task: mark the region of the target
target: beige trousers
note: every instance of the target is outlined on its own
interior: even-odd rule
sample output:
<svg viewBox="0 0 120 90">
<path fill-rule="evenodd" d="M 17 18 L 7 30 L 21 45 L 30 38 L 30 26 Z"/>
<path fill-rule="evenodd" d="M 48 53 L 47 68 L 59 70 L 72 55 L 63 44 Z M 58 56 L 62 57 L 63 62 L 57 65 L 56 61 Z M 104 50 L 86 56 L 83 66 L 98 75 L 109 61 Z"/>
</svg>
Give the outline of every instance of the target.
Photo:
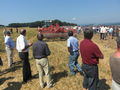
<svg viewBox="0 0 120 90">
<path fill-rule="evenodd" d="M 47 83 L 48 88 L 52 83 L 49 70 L 49 66 L 48 59 L 47 58 L 43 58 L 41 59 L 36 59 L 36 65 L 39 72 L 39 78 L 40 86 L 43 87 L 44 87 L 44 79 L 43 78 L 45 72 Z"/>
<path fill-rule="evenodd" d="M 13 49 L 11 49 L 8 47 L 6 47 L 7 56 L 8 60 L 8 65 L 10 68 L 13 62 Z"/>
</svg>

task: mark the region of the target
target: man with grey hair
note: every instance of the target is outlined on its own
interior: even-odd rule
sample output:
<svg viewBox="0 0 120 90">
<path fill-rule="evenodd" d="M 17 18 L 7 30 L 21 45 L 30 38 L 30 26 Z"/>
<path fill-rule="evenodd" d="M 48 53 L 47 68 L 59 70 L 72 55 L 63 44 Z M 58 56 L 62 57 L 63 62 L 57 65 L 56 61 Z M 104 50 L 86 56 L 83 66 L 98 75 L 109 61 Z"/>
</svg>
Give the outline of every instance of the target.
<svg viewBox="0 0 120 90">
<path fill-rule="evenodd" d="M 23 28 L 20 32 L 20 36 L 17 37 L 16 46 L 17 51 L 18 49 L 20 59 L 22 60 L 23 66 L 23 83 L 26 83 L 30 78 L 31 80 L 32 75 L 31 74 L 31 70 L 29 60 L 29 56 L 28 49 L 31 45 L 32 47 L 32 43 L 28 43 L 25 37 L 26 35 L 26 30 L 24 29 Z"/>
<path fill-rule="evenodd" d="M 33 44 L 33 57 L 34 57 L 36 61 L 36 65 L 39 72 L 39 80 L 41 88 L 44 88 L 44 84 L 45 86 L 43 79 L 43 74 L 44 72 L 47 77 L 47 86 L 49 89 L 52 85 L 52 81 L 50 75 L 49 66 L 48 57 L 51 53 L 48 46 L 43 40 L 43 36 L 40 32 L 37 36 L 38 41 Z"/>
<path fill-rule="evenodd" d="M 120 68 L 119 70 L 120 66 L 120 36 L 118 37 L 117 37 L 116 41 L 117 45 L 117 49 L 110 57 L 110 65 L 112 76 L 112 90 L 120 90 Z"/>
</svg>

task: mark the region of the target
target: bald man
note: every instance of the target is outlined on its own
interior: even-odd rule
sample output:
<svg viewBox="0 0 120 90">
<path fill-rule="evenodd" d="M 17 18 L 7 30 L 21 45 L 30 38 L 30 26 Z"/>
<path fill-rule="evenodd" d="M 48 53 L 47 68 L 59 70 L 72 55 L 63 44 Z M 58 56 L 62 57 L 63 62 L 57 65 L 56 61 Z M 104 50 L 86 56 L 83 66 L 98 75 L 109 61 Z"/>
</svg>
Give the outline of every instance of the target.
<svg viewBox="0 0 120 90">
<path fill-rule="evenodd" d="M 17 51 L 18 49 L 20 59 L 22 60 L 23 66 L 23 83 L 26 83 L 30 78 L 31 80 L 32 75 L 31 74 L 31 70 L 29 60 L 29 55 L 28 50 L 29 52 L 29 47 L 32 46 L 32 43 L 28 43 L 25 37 L 26 35 L 26 30 L 24 29 L 23 28 L 20 32 L 20 36 L 17 37 L 16 46 Z"/>
<path fill-rule="evenodd" d="M 33 44 L 33 55 L 36 61 L 36 65 L 39 72 L 39 80 L 41 88 L 44 88 L 45 83 L 44 83 L 43 78 L 43 74 L 44 72 L 47 77 L 47 87 L 49 88 L 54 85 L 52 85 L 52 80 L 51 80 L 49 68 L 48 57 L 50 54 L 51 53 L 48 46 L 43 40 L 43 36 L 40 32 L 37 36 L 38 41 Z"/>
</svg>

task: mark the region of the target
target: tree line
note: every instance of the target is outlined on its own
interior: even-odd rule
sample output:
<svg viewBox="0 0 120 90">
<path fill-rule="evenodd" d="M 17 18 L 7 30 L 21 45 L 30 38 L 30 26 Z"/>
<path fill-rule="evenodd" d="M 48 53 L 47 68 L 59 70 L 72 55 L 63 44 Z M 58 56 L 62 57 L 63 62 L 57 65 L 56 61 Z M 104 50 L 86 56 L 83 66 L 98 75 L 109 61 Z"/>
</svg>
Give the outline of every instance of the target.
<svg viewBox="0 0 120 90">
<path fill-rule="evenodd" d="M 39 21 L 28 23 L 12 23 L 7 26 L 10 27 L 39 27 L 37 26 L 41 27 L 45 27 L 56 24 L 56 23 L 60 25 L 61 26 L 74 26 L 78 24 L 73 23 L 63 22 L 59 20 L 55 19 L 57 20 L 47 20 Z"/>
<path fill-rule="evenodd" d="M 0 25 L 0 27 L 4 27 L 4 25 Z"/>
</svg>

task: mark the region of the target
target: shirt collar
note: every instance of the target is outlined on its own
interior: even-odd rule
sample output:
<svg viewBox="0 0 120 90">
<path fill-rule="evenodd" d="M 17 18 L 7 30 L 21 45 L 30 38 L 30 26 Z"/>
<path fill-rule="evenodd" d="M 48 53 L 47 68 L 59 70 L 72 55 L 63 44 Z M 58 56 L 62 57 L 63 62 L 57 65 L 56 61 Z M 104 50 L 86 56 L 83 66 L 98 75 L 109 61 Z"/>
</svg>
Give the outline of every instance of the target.
<svg viewBox="0 0 120 90">
<path fill-rule="evenodd" d="M 84 40 L 92 42 L 91 39 L 84 39 Z"/>
<path fill-rule="evenodd" d="M 69 38 L 72 38 L 74 36 L 69 36 Z"/>
<path fill-rule="evenodd" d="M 20 34 L 20 37 L 26 37 L 24 35 Z"/>
<path fill-rule="evenodd" d="M 6 35 L 6 37 L 11 37 L 7 35 Z"/>
</svg>

